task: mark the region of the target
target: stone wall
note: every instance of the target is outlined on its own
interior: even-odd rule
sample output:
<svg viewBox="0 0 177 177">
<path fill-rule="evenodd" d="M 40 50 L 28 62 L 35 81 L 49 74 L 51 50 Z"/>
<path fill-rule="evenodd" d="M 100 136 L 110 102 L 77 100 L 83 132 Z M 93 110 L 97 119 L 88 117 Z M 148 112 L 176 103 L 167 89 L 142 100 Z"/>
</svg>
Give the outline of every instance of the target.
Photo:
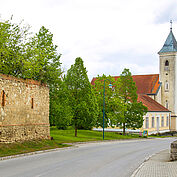
<svg viewBox="0 0 177 177">
<path fill-rule="evenodd" d="M 0 74 L 0 142 L 9 142 L 29 140 L 36 139 L 46 139 L 50 138 L 49 113 L 49 90 L 47 86 L 43 85 L 36 81 L 32 80 L 28 80 L 20 79 L 10 76 Z"/>
<path fill-rule="evenodd" d="M 173 141 L 175 142 L 171 143 L 171 153 L 170 158 L 172 161 L 177 160 L 177 141 Z"/>
</svg>

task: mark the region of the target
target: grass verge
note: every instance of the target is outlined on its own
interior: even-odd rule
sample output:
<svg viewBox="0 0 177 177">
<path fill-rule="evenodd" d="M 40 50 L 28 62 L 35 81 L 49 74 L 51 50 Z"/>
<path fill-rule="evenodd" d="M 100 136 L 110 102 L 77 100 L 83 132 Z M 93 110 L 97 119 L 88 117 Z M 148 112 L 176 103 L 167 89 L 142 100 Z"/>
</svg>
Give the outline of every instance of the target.
<svg viewBox="0 0 177 177">
<path fill-rule="evenodd" d="M 40 140 L 38 141 L 26 141 L 22 143 L 13 143 L 5 144 L 1 143 L 0 146 L 0 157 L 2 157 L 14 155 L 26 153 L 37 151 L 51 149 L 64 147 L 69 146 L 69 145 L 58 143 L 57 141 L 45 140 Z"/>
<path fill-rule="evenodd" d="M 101 141 L 103 139 L 103 135 L 102 132 L 98 131 L 88 130 L 78 130 L 78 135 L 76 138 L 74 135 L 74 130 L 59 130 L 54 127 L 51 127 L 51 135 L 54 139 L 56 141 L 59 143 L 70 143 L 77 142 L 94 141 Z M 106 132 L 105 130 L 105 140 L 112 140 L 125 139 L 129 139 L 140 138 L 139 135 L 131 134 L 133 135 L 124 135 L 126 136 L 121 135 L 117 132 Z"/>
<path fill-rule="evenodd" d="M 0 143 L 0 157 L 3 157 L 13 155 L 21 154 L 26 153 L 43 150 L 49 149 L 60 148 L 70 146 L 64 143 L 68 143 L 80 142 L 93 141 L 101 141 L 102 139 L 102 132 L 87 130 L 78 130 L 78 135 L 76 138 L 74 135 L 74 130 L 58 130 L 57 128 L 53 127 L 51 127 L 51 137 L 53 137 L 53 140 L 25 141 L 27 142 L 19 143 L 14 143 L 6 144 Z M 124 135 L 126 136 L 121 135 L 116 132 L 105 132 L 105 140 L 111 140 L 126 139 L 139 138 L 139 136 L 137 135 Z"/>
</svg>

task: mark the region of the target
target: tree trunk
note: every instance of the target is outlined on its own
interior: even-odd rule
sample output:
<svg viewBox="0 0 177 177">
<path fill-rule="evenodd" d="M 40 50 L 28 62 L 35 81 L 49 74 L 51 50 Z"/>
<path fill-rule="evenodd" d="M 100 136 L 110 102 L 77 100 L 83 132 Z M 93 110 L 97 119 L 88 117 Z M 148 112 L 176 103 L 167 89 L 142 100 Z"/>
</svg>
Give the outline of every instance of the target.
<svg viewBox="0 0 177 177">
<path fill-rule="evenodd" d="M 77 137 L 77 127 L 75 125 L 75 137 Z"/>
<path fill-rule="evenodd" d="M 125 123 L 123 123 L 123 135 L 125 135 Z"/>
</svg>

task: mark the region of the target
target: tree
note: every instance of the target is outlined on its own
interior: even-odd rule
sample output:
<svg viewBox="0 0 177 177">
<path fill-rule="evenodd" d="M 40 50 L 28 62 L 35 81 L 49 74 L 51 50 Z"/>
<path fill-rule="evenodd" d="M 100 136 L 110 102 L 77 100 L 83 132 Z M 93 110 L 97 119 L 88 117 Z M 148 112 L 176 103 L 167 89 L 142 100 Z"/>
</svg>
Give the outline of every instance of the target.
<svg viewBox="0 0 177 177">
<path fill-rule="evenodd" d="M 135 103 L 128 104 L 128 106 L 126 114 L 126 127 L 135 129 L 137 128 L 141 128 L 143 124 L 143 117 L 146 113 L 147 111 L 147 107 L 146 107 L 140 102 L 133 102 Z"/>
<path fill-rule="evenodd" d="M 35 80 L 39 80 L 40 81 L 48 84 L 49 86 L 58 83 L 60 83 L 60 77 L 62 72 L 61 69 L 61 65 L 60 60 L 61 54 L 58 54 L 57 50 L 57 46 L 53 44 L 53 34 L 47 29 L 43 26 L 42 26 L 39 31 L 39 32 L 35 34 L 35 36 L 31 38 L 29 42 L 27 44 L 26 54 L 25 67 L 26 72 L 25 73 L 25 77 L 27 78 L 31 78 Z"/>
<path fill-rule="evenodd" d="M 84 66 L 83 61 L 80 57 L 75 59 L 75 64 L 70 66 L 72 67 L 67 71 L 67 74 L 64 80 L 66 84 L 70 94 L 70 105 L 72 109 L 73 115 L 72 124 L 75 128 L 75 136 L 77 136 L 77 130 L 78 128 L 91 129 L 95 124 L 98 112 L 97 104 L 95 95 L 94 94 L 90 83 L 87 74 L 86 68 Z"/>
<path fill-rule="evenodd" d="M 69 104 L 69 93 L 67 88 L 64 82 L 62 81 L 61 80 L 60 87 L 55 87 L 50 90 L 50 124 L 53 125 L 57 125 L 55 126 L 59 129 L 65 129 L 71 124 L 72 116 L 73 118 L 72 110 Z"/>
<path fill-rule="evenodd" d="M 21 23 L 17 24 L 12 22 L 12 17 L 11 20 L 4 21 L 0 22 L 0 72 L 8 75 L 12 75 L 16 77 L 27 78 L 36 80 L 49 84 L 47 85 L 53 84 L 60 78 L 61 74 L 61 67 L 60 58 L 61 54 L 58 54 L 57 50 L 57 46 L 53 44 L 53 34 L 50 33 L 49 30 L 42 26 L 38 33 L 37 33 L 32 37 L 29 31 L 30 27 L 26 25 L 26 26 Z"/>
<path fill-rule="evenodd" d="M 11 20 L 3 21 L 0 22 L 0 73 L 11 75 L 18 77 L 23 77 L 23 74 L 25 70 L 24 67 L 24 61 L 25 59 L 24 55 L 26 51 L 25 52 L 25 47 L 28 40 L 28 36 L 30 35 L 29 30 L 30 29 L 29 26 L 24 26 L 23 27 L 22 22 L 18 24 L 14 23 L 12 23 L 12 17 Z"/>
<path fill-rule="evenodd" d="M 103 74 L 104 75 L 100 76 L 97 77 L 93 86 L 93 88 L 95 95 L 97 98 L 98 105 L 99 107 L 98 118 L 96 122 L 96 127 L 100 127 L 99 126 L 103 127 L 103 98 L 104 82 L 105 79 L 105 114 L 104 123 L 104 127 L 108 127 L 108 123 L 111 123 L 111 118 L 113 114 L 109 113 L 111 112 L 111 107 L 110 103 L 112 96 L 113 98 L 113 93 L 112 89 L 109 88 L 110 80 L 112 84 L 113 83 L 115 82 L 113 78 L 111 76 L 107 76 Z"/>
<path fill-rule="evenodd" d="M 72 117 L 72 111 L 69 105 L 68 94 L 69 94 L 66 87 L 65 83 L 63 82 L 62 75 L 61 65 L 60 60 L 61 54 L 58 54 L 57 50 L 57 46 L 53 44 L 53 35 L 49 32 L 50 31 L 43 26 L 42 26 L 37 34 L 32 38 L 30 40 L 27 47 L 27 60 L 25 60 L 31 64 L 27 65 L 24 66 L 27 66 L 26 71 L 27 71 L 25 76 L 28 77 L 38 80 L 45 83 L 49 86 L 50 90 L 50 115 L 49 113 L 50 122 L 52 125 L 56 125 L 58 129 L 65 129 L 70 125 Z"/>
<path fill-rule="evenodd" d="M 137 89 L 134 81 L 133 80 L 131 73 L 129 70 L 130 69 L 124 69 L 124 70 L 120 76 L 115 83 L 116 87 L 116 93 L 122 101 L 121 102 L 122 106 L 121 106 L 123 114 L 120 114 L 120 116 L 118 122 L 119 122 L 118 125 L 123 128 L 123 133 L 125 136 L 125 129 L 128 128 L 133 128 L 133 129 L 142 127 L 143 123 L 143 115 L 145 115 L 147 111 L 147 108 L 141 103 L 137 103 Z"/>
<path fill-rule="evenodd" d="M 67 104 L 67 98 L 65 101 L 66 94 L 61 77 L 62 73 L 60 59 L 61 55 L 57 51 L 57 46 L 53 44 L 53 34 L 47 29 L 43 25 L 40 29 L 39 32 L 34 35 L 29 32 L 29 26 L 26 26 L 21 23 L 17 24 L 12 22 L 12 17 L 11 20 L 3 21 L 0 22 L 0 73 L 11 75 L 22 78 L 34 79 L 46 84 L 50 89 L 50 120 L 53 124 L 54 122 L 58 124 L 58 120 L 62 120 L 63 123 L 67 116 L 68 117 L 67 121 L 72 116 L 68 113 L 70 109 Z M 54 119 L 54 115 L 56 116 Z"/>
</svg>

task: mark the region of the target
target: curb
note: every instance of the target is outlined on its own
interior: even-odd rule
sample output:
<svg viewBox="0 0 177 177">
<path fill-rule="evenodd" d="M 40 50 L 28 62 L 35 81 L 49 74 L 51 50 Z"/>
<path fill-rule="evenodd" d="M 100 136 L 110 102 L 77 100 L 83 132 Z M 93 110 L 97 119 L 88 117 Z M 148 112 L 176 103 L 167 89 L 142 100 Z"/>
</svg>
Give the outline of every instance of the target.
<svg viewBox="0 0 177 177">
<path fill-rule="evenodd" d="M 135 176 L 138 172 L 145 164 L 145 162 L 143 162 L 133 173 L 130 177 L 135 177 Z"/>
<path fill-rule="evenodd" d="M 41 154 L 46 152 L 50 152 L 62 150 L 65 150 L 73 148 L 77 148 L 79 146 L 69 146 L 71 147 L 66 147 L 60 148 L 50 149 L 39 151 L 37 151 L 26 153 L 15 155 L 10 156 L 0 157 L 0 161 L 11 159 L 21 157 L 33 155 L 37 154 Z"/>
</svg>

